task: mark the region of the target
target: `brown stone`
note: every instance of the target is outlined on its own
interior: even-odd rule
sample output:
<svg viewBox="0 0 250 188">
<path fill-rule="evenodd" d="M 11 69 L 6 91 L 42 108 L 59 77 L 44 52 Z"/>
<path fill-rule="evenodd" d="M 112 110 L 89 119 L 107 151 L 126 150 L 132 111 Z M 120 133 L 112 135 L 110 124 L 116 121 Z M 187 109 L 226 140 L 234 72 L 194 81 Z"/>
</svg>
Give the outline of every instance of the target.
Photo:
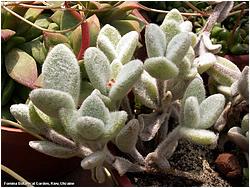
<svg viewBox="0 0 250 188">
<path fill-rule="evenodd" d="M 219 155 L 215 161 L 216 167 L 217 167 L 219 172 L 228 178 L 236 178 L 240 176 L 241 176 L 241 167 L 238 160 L 237 159 L 235 155 L 228 153 L 223 153 Z"/>
</svg>

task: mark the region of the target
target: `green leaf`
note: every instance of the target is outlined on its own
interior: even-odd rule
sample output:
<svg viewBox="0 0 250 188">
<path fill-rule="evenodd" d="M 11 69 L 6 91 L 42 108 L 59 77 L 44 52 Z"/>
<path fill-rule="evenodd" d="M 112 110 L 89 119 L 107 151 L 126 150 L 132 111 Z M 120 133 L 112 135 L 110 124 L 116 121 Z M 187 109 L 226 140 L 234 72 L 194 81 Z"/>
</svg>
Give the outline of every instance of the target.
<svg viewBox="0 0 250 188">
<path fill-rule="evenodd" d="M 48 141 L 30 141 L 29 144 L 30 147 L 38 151 L 47 155 L 59 158 L 66 158 L 64 159 L 70 158 L 77 155 L 77 150 L 75 150 L 58 145 Z"/>
<path fill-rule="evenodd" d="M 29 8 L 23 17 L 25 19 L 32 22 L 36 22 L 35 21 L 38 17 L 44 10 L 43 9 L 39 9 Z M 28 29 L 31 28 L 31 25 L 24 22 L 25 21 L 20 21 L 16 31 L 17 34 L 20 35 L 26 32 L 27 32 Z"/>
<path fill-rule="evenodd" d="M 165 56 L 166 46 L 166 38 L 165 34 L 159 26 L 155 24 L 150 24 L 146 26 L 145 35 L 145 40 L 148 57 L 152 57 Z"/>
<path fill-rule="evenodd" d="M 68 29 L 77 25 L 79 22 L 78 18 L 75 17 L 72 12 L 74 10 L 63 10 L 61 17 L 60 24 L 60 29 L 63 30 Z M 79 14 L 76 12 L 75 10 L 76 14 Z"/>
<path fill-rule="evenodd" d="M 158 98 L 158 92 L 156 83 L 156 79 L 152 77 L 145 71 L 142 72 L 140 79 L 136 83 L 134 86 L 133 91 L 135 95 L 140 101 L 143 104 L 148 107 L 153 109 L 157 108 Z"/>
<path fill-rule="evenodd" d="M 69 93 L 73 98 L 76 106 L 77 105 L 78 105 L 79 94 L 80 90 L 80 69 L 77 61 L 75 56 L 71 50 L 63 44 L 60 44 L 56 46 L 49 52 L 47 57 L 44 63 L 42 68 L 43 80 L 43 87 L 49 89 L 53 89 L 58 90 Z"/>
<path fill-rule="evenodd" d="M 169 43 L 167 47 L 166 56 L 168 59 L 178 65 L 179 64 L 180 64 L 182 60 L 188 51 L 190 46 L 191 46 L 191 41 L 190 37 L 188 33 L 183 32 L 179 34 L 178 34 L 175 36 L 173 38 Z"/>
<path fill-rule="evenodd" d="M 102 139 L 105 141 L 113 139 L 120 131 L 125 124 L 125 123 L 127 119 L 127 113 L 124 111 L 115 111 L 117 112 L 112 112 L 110 113 L 110 117 L 108 122 L 105 126 L 105 132 Z"/>
<path fill-rule="evenodd" d="M 31 123 L 29 115 L 29 109 L 28 105 L 22 104 L 15 104 L 10 107 L 10 111 L 11 113 L 15 118 L 15 119 L 19 121 L 24 128 L 31 131 L 32 132 L 38 133 L 39 132 L 37 128 Z"/>
<path fill-rule="evenodd" d="M 206 94 L 205 88 L 203 82 L 203 80 L 201 78 L 197 77 L 195 78 L 194 78 L 188 86 L 185 92 L 183 97 L 183 101 L 185 101 L 188 97 L 193 96 L 197 98 L 198 100 L 199 105 L 205 98 L 205 94 Z"/>
<path fill-rule="evenodd" d="M 164 57 L 151 57 L 153 58 L 148 58 L 144 63 L 144 69 L 153 77 L 159 79 L 166 80 L 177 76 L 179 72 L 179 70 L 174 63 L 173 63 L 166 58 Z"/>
<path fill-rule="evenodd" d="M 124 64 L 128 63 L 131 59 L 137 46 L 139 37 L 138 33 L 135 31 L 131 31 L 123 36 L 118 43 L 116 47 L 117 57 L 118 61 L 119 59 L 123 65 Z"/>
<path fill-rule="evenodd" d="M 116 145 L 119 149 L 120 151 L 128 153 L 135 149 L 135 145 L 136 145 L 138 139 L 138 135 L 139 133 L 140 127 L 139 123 L 137 119 L 132 119 L 124 126 L 116 137 L 115 140 Z"/>
<path fill-rule="evenodd" d="M 53 129 L 59 133 L 64 135 L 65 133 L 64 127 L 62 125 L 59 119 L 50 117 L 48 116 L 36 107 L 34 106 L 32 102 L 30 102 L 29 105 L 29 112 L 30 120 L 33 124 L 40 132 L 41 133 L 45 133 L 48 128 L 52 128 Z"/>
<path fill-rule="evenodd" d="M 88 23 L 90 34 L 90 46 L 96 46 L 96 43 L 98 35 L 100 31 L 100 22 L 97 16 L 95 14 L 91 16 L 86 20 Z"/>
<path fill-rule="evenodd" d="M 24 37 L 26 38 L 26 41 L 31 41 L 31 40 L 36 38 L 40 36 L 42 34 L 42 30 L 36 28 L 32 26 L 28 31 L 24 33 Z M 41 16 L 40 14 L 34 23 L 36 25 L 46 29 L 49 27 L 50 22 L 49 18 L 49 14 L 41 14 Z"/>
<path fill-rule="evenodd" d="M 29 55 L 25 52 L 19 49 L 14 48 L 6 54 L 5 59 L 5 63 L 6 69 L 10 77 L 19 83 L 28 87 L 33 88 L 34 83 L 36 80 L 38 76 L 37 73 L 37 68 L 35 60 Z"/>
<path fill-rule="evenodd" d="M 33 40 L 29 42 L 24 43 L 20 48 L 28 53 L 34 58 L 37 63 L 42 64 L 43 64 L 44 61 L 47 55 L 47 51 L 43 43 L 37 38 L 38 39 Z"/>
<path fill-rule="evenodd" d="M 128 32 L 135 31 L 139 33 L 142 29 L 142 26 L 140 26 L 139 22 L 135 20 L 129 19 L 128 18 L 128 17 L 125 18 L 121 20 L 117 19 L 116 19 L 111 22 L 112 25 L 119 31 L 121 35 L 124 35 L 128 33 Z"/>
<path fill-rule="evenodd" d="M 110 66 L 109 62 L 107 58 L 102 51 L 97 48 L 93 47 L 89 47 L 85 52 L 84 59 L 85 68 L 91 82 L 96 89 L 100 90 L 102 94 L 107 95 L 107 84 L 110 78 L 111 74 Z"/>
<path fill-rule="evenodd" d="M 73 51 L 75 55 L 77 55 L 81 47 L 82 35 L 81 30 L 81 26 L 79 26 L 73 31 L 72 31 L 70 35 L 69 36 L 69 37 Z"/>
<path fill-rule="evenodd" d="M 221 94 L 215 94 L 210 96 L 206 99 L 200 104 L 200 111 L 201 119 L 200 123 L 198 127 L 204 129 L 206 129 L 212 126 L 216 121 L 218 119 L 224 108 L 225 102 L 225 97 Z"/>
<path fill-rule="evenodd" d="M 241 128 L 244 134 L 245 133 L 249 130 L 249 114 L 246 114 L 243 118 L 241 124 Z"/>
<path fill-rule="evenodd" d="M 181 133 L 184 138 L 192 142 L 197 144 L 208 145 L 212 145 L 216 143 L 218 138 L 212 131 L 199 129 L 195 129 L 183 127 L 180 130 Z"/>
<path fill-rule="evenodd" d="M 30 94 L 30 98 L 34 105 L 47 115 L 52 117 L 59 118 L 59 110 L 63 108 L 72 110 L 75 108 L 75 104 L 72 97 L 67 93 L 59 90 L 49 89 L 34 89 Z"/>
<path fill-rule="evenodd" d="M 79 101 L 78 105 L 81 105 L 84 100 L 91 94 L 94 89 L 94 88 L 90 82 L 83 80 L 81 82 L 80 93 L 79 97 Z"/>
<path fill-rule="evenodd" d="M 198 101 L 196 97 L 190 96 L 192 97 L 188 97 L 185 101 L 184 110 L 184 126 L 189 127 L 195 128 L 199 125 L 200 121 L 200 110 Z"/>
<path fill-rule="evenodd" d="M 50 19 L 54 22 L 59 26 L 60 24 L 63 13 L 63 11 L 61 10 L 57 10 L 51 15 Z"/>
<path fill-rule="evenodd" d="M 86 157 L 81 161 L 81 165 L 83 169 L 92 169 L 96 167 L 97 166 L 101 166 L 104 161 L 106 157 L 106 156 L 105 152 L 101 151 L 97 151 L 95 152 L 90 155 Z"/>
<path fill-rule="evenodd" d="M 54 33 L 44 32 L 43 35 L 44 44 L 45 46 L 48 50 L 53 47 L 57 45 L 62 43 L 67 44 L 65 43 L 69 44 L 70 42 L 66 36 L 62 34 L 58 33 Z"/>
<path fill-rule="evenodd" d="M 45 122 L 40 116 L 40 114 L 43 112 L 38 113 L 39 110 L 34 106 L 32 102 L 30 102 L 29 105 L 29 115 L 31 123 L 37 128 L 35 129 L 38 129 L 40 133 L 44 133 L 48 128 L 48 123 L 47 125 L 48 119 L 49 121 L 49 116 L 47 116 Z M 44 117 L 47 115 L 43 114 L 45 115 Z M 47 122 L 46 121 L 47 119 Z"/>
<path fill-rule="evenodd" d="M 99 119 L 93 117 L 85 116 L 77 119 L 76 126 L 77 131 L 79 135 L 81 135 L 84 139 L 91 140 L 97 140 L 104 132 L 104 122 Z"/>
<path fill-rule="evenodd" d="M 91 95 L 86 98 L 82 104 L 79 110 L 79 112 L 81 116 L 88 116 L 96 118 L 102 120 L 105 124 L 109 119 L 109 111 L 106 107 L 102 100 L 94 93 L 94 90 Z"/>
<path fill-rule="evenodd" d="M 139 60 L 133 60 L 123 66 L 121 70 L 117 76 L 117 79 L 111 89 L 109 93 L 109 98 L 113 101 L 118 101 L 122 100 L 125 95 L 131 90 L 133 86 L 138 80 L 143 71 L 143 65 L 141 61 Z"/>
</svg>

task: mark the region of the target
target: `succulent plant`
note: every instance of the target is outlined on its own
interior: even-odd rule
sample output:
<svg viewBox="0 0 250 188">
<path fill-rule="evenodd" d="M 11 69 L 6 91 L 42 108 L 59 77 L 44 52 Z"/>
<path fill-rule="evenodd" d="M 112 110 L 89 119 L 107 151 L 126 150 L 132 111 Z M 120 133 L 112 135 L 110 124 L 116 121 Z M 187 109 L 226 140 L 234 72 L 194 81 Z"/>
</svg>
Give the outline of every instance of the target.
<svg viewBox="0 0 250 188">
<path fill-rule="evenodd" d="M 103 182 L 105 178 L 104 172 L 102 166 L 106 156 L 106 144 L 116 136 L 124 125 L 127 119 L 127 113 L 124 111 L 116 111 L 110 112 L 98 95 L 93 91 L 84 101 L 77 110 L 80 90 L 80 69 L 74 54 L 64 44 L 58 44 L 49 53 L 43 65 L 42 73 L 43 75 L 43 88 L 39 89 L 34 89 L 30 94 L 30 102 L 27 104 L 22 104 L 12 105 L 10 109 L 12 114 L 21 124 L 25 128 L 40 135 L 44 136 L 47 140 L 39 141 L 31 141 L 30 146 L 39 151 L 48 155 L 61 158 L 68 158 L 74 156 L 80 156 L 84 158 L 80 165 L 85 169 L 90 169 L 98 182 Z"/>
<path fill-rule="evenodd" d="M 96 36 L 96 46 L 87 47 L 82 60 L 78 63 L 75 52 L 77 47 L 72 50 L 64 44 L 53 44 L 42 66 L 42 88 L 33 89 L 26 104 L 20 104 L 12 105 L 10 109 L 12 114 L 25 129 L 41 136 L 45 140 L 29 142 L 31 147 L 45 154 L 60 158 L 69 158 L 75 156 L 83 158 L 81 164 L 82 168 L 91 170 L 93 179 L 100 183 L 105 181 L 104 167 L 115 168 L 120 175 L 130 172 L 146 171 L 156 167 L 165 171 L 171 167 L 168 161 L 176 149 L 180 139 L 185 139 L 193 143 L 211 146 L 216 146 L 219 135 L 210 130 L 212 126 L 216 127 L 219 123 L 228 121 L 224 116 L 230 107 L 224 95 L 217 92 L 206 97 L 206 91 L 201 74 L 205 72 L 220 86 L 229 88 L 229 94 L 233 103 L 237 101 L 248 100 L 248 66 L 241 72 L 233 63 L 215 55 L 221 46 L 210 43 L 209 32 L 203 32 L 198 37 L 192 32 L 192 25 L 189 21 L 185 21 L 178 10 L 174 9 L 168 13 L 160 26 L 152 23 L 147 25 L 145 31 L 145 41 L 148 58 L 144 62 L 134 58 L 134 53 L 139 44 L 139 34 L 135 31 L 130 31 L 123 35 L 114 27 L 108 24 L 102 27 Z M 136 114 L 133 110 L 129 93 L 134 95 L 137 102 L 148 108 L 150 112 Z M 117 156 L 111 152 L 108 143 L 116 145 L 119 150 L 126 154 L 123 156 Z M 153 139 L 156 147 L 152 150 L 145 152 L 144 144 Z M 245 135 L 248 115 L 242 121 L 242 130 Z M 111 15 L 120 15 L 120 9 L 114 9 Z M 53 15 L 54 22 L 58 22 L 58 12 Z M 76 42 L 73 34 L 69 40 Z M 61 23 L 60 27 L 70 27 Z M 168 126 L 173 121 L 174 125 Z"/>
<path fill-rule="evenodd" d="M 84 66 L 90 80 L 94 88 L 98 89 L 102 95 L 106 98 L 106 101 L 110 101 L 110 108 L 117 108 L 121 102 L 121 101 L 130 90 L 139 78 L 143 70 L 143 63 L 139 60 L 131 60 L 134 52 L 137 46 L 138 40 L 138 34 L 135 30 L 128 33 L 121 37 L 120 33 L 113 27 L 107 24 L 101 29 L 99 34 L 97 38 L 97 47 L 92 47 L 87 49 L 84 55 Z"/>
</svg>

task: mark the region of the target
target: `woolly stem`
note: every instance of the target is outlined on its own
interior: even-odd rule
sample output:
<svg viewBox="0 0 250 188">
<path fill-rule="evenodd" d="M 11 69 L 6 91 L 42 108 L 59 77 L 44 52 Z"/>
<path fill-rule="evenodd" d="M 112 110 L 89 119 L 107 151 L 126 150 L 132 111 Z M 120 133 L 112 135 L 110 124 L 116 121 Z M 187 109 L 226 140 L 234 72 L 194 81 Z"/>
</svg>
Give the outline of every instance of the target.
<svg viewBox="0 0 250 188">
<path fill-rule="evenodd" d="M 1 164 L 1 170 L 2 170 L 17 180 L 22 183 L 24 183 L 25 186 L 29 187 L 33 187 L 32 184 L 22 177 L 12 170 L 5 166 Z"/>
<path fill-rule="evenodd" d="M 122 101 L 121 105 L 124 110 L 128 113 L 128 120 L 130 120 L 134 118 L 134 115 L 133 115 L 129 100 L 128 96 L 125 96 Z"/>
<path fill-rule="evenodd" d="M 174 142 L 179 140 L 181 136 L 179 131 L 181 127 L 179 126 L 177 126 L 173 131 L 168 134 L 167 138 L 160 143 L 154 152 L 155 152 L 157 156 L 164 157 L 168 151 L 169 151 L 171 147 L 171 143 L 175 143 Z M 169 157 L 169 154 L 168 155 Z"/>
<path fill-rule="evenodd" d="M 138 153 L 140 152 L 135 148 L 133 148 L 133 149 L 129 154 L 139 163 L 143 165 L 144 165 L 145 161 L 144 162 L 144 157 L 140 154 L 142 153 Z"/>
<path fill-rule="evenodd" d="M 71 140 L 60 134 L 54 130 L 52 129 L 48 129 L 45 134 L 46 137 L 53 142 L 59 144 L 59 145 L 67 147 L 67 148 L 76 149 L 76 144 Z"/>
<path fill-rule="evenodd" d="M 161 110 L 162 107 L 162 99 L 164 98 L 164 94 L 165 88 L 164 80 L 157 79 L 157 85 L 159 98 L 158 105 Z"/>
</svg>

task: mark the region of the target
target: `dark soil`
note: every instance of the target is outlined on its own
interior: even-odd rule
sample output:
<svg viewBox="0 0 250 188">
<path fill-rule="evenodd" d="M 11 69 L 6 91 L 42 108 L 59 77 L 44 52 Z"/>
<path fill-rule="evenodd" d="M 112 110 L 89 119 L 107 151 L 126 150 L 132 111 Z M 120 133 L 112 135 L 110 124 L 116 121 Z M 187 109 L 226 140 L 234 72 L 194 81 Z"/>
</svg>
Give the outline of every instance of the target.
<svg viewBox="0 0 250 188">
<path fill-rule="evenodd" d="M 184 187 L 188 186 L 201 187 L 223 187 L 238 186 L 242 186 L 242 179 L 228 179 L 216 172 L 216 168 L 214 162 L 219 153 L 218 150 L 213 150 L 207 147 L 194 144 L 184 140 L 180 140 L 179 144 L 174 154 L 169 161 L 172 168 L 176 170 L 175 174 L 170 174 L 158 173 L 154 174 L 142 173 L 126 173 L 134 186 L 150 186 L 154 187 L 158 186 L 173 187 Z"/>
</svg>

